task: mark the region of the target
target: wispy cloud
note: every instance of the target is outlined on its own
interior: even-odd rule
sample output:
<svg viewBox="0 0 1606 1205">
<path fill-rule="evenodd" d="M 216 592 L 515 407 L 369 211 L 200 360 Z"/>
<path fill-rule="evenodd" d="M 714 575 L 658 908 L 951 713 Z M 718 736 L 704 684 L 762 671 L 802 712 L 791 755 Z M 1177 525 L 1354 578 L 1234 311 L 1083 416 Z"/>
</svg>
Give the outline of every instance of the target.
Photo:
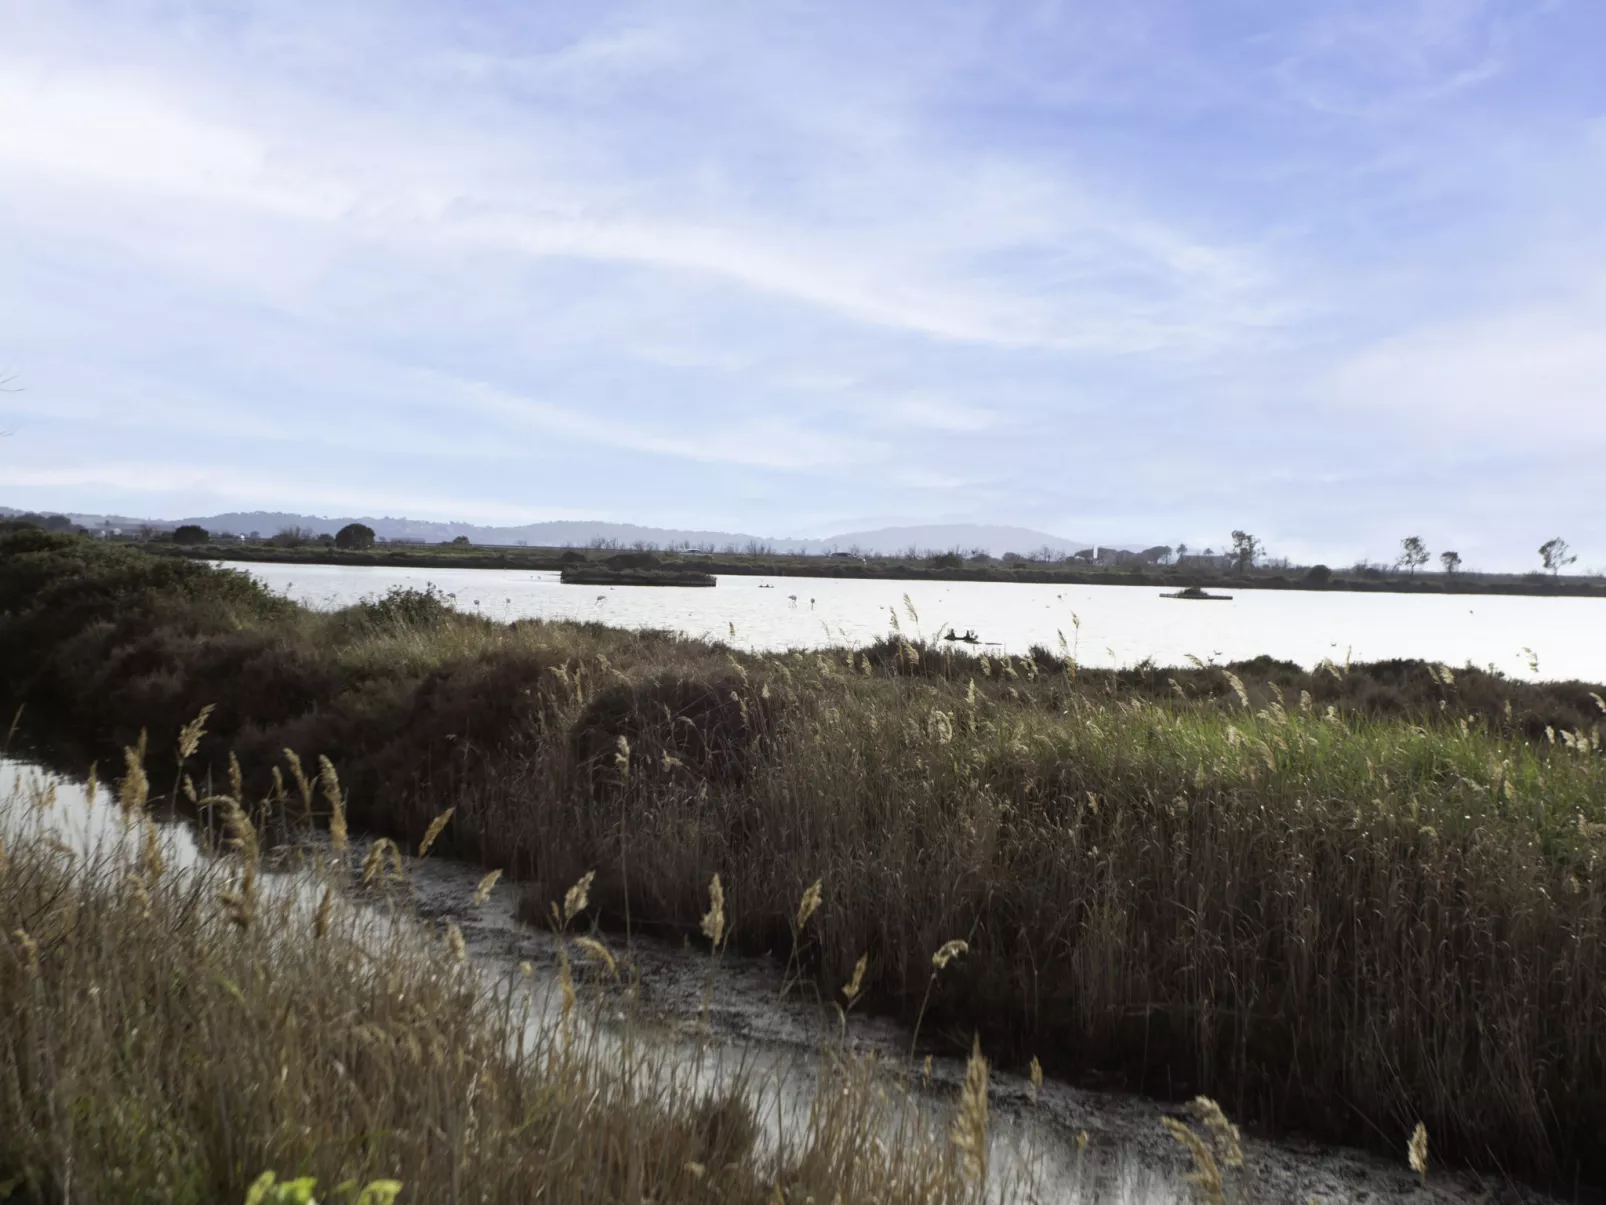
<svg viewBox="0 0 1606 1205">
<path fill-rule="evenodd" d="M 689 2 L 539 8 L 285 1 L 229 7 L 0 4 L 0 367 L 22 374 L 27 399 L 0 397 L 0 426 L 16 427 L 2 484 L 30 504 L 89 508 L 112 496 L 286 506 L 361 504 L 489 518 L 576 513 L 783 532 L 855 516 L 954 517 L 1059 526 L 1089 538 L 1183 538 L 1249 524 L 1291 547 L 1366 547 L 1406 513 L 1448 527 L 1474 505 L 1451 471 L 1426 488 L 1403 447 L 1467 465 L 1548 440 L 1593 450 L 1606 441 L 1606 371 L 1595 352 L 1606 260 L 1596 209 L 1606 173 L 1598 47 L 1606 17 L 1597 7 L 1526 0 L 1340 0 L 1313 8 L 1282 5 L 806 6 L 716 12 Z M 1566 457 L 1549 477 L 1479 481 L 1488 549 L 1527 548 L 1529 515 L 1553 515 L 1584 472 Z M 84 430 L 116 433 L 115 472 L 86 458 Z M 1606 542 L 1606 519 L 1579 519 L 1573 543 Z"/>
</svg>

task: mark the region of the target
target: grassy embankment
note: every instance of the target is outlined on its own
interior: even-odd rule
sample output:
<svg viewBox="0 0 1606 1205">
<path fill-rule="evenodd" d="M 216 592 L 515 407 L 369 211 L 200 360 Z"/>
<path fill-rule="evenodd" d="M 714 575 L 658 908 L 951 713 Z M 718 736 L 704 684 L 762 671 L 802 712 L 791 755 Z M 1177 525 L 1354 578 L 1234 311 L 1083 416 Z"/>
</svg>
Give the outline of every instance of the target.
<svg viewBox="0 0 1606 1205">
<path fill-rule="evenodd" d="M 945 1120 L 910 1102 L 869 1063 L 844 1056 L 828 1062 L 782 1148 L 757 1140 L 775 1090 L 761 1082 L 699 1089 L 693 1065 L 653 1042 L 645 1029 L 602 1019 L 621 1007 L 619 994 L 574 987 L 582 965 L 606 978 L 594 938 L 574 940 L 553 1010 L 536 1009 L 521 976 L 488 984 L 466 966 L 452 933 L 433 935 L 384 905 L 398 885 L 392 858 L 334 846 L 317 867 L 302 870 L 299 894 L 261 864 L 259 838 L 236 801 L 212 801 L 228 812 L 235 853 L 225 861 L 170 866 L 137 779 L 125 784 L 107 840 L 86 850 L 63 842 L 51 822 L 67 804 L 45 792 L 6 801 L 0 867 L 0 1082 L 0 1196 L 16 1201 L 201 1205 L 241 1202 L 262 1173 L 317 1178 L 319 1200 L 384 1205 L 399 1180 L 401 1202 L 803 1202 L 972 1202 L 976 1172 L 959 1144 L 942 1141 Z M 564 902 L 574 929 L 585 923 L 585 903 L 572 895 Z M 979 1139 L 985 1120 L 954 1131 Z M 984 1120 L 977 1089 L 968 1116 Z"/>
<path fill-rule="evenodd" d="M 288 548 L 267 541 L 188 546 L 159 541 L 137 546 L 153 554 L 241 562 L 298 563 L 364 566 L 557 571 L 567 566 L 606 566 L 610 560 L 640 561 L 645 555 L 665 567 L 718 574 L 907 580 L 1007 582 L 1076 585 L 1120 585 L 1174 589 L 1196 583 L 1215 588 L 1450 594 L 1498 594 L 1606 598 L 1606 578 L 1539 574 L 1423 573 L 1416 574 L 1338 571 L 1312 575 L 1308 569 L 1201 570 L 1197 568 L 1105 566 L 994 559 L 948 564 L 943 557 L 874 557 L 863 560 L 801 555 L 720 553 L 708 556 L 672 552 L 642 553 L 554 548 L 435 545 L 423 546 L 383 545 L 364 550 L 343 550 L 316 544 Z"/>
<path fill-rule="evenodd" d="M 56 730 L 131 739 L 142 724 L 163 741 L 204 703 L 217 704 L 203 761 L 237 748 L 259 789 L 283 748 L 340 758 L 356 825 L 414 839 L 445 805 L 458 808 L 443 841 L 525 879 L 536 911 L 587 869 L 599 871 L 593 897 L 611 920 L 695 933 L 712 872 L 723 877 L 737 945 L 786 952 L 799 893 L 822 878 L 826 900 L 803 952 L 825 986 L 844 982 L 864 954 L 868 1000 L 923 1023 L 926 1036 L 965 1042 L 973 1028 L 1000 1054 L 1157 1093 L 1216 1095 L 1232 1114 L 1396 1149 L 1420 1118 L 1443 1155 L 1537 1175 L 1606 1177 L 1606 773 L 1599 699 L 1584 685 L 1534 686 L 1408 662 L 1304 672 L 1274 663 L 1171 671 L 1087 672 L 1049 653 L 1001 662 L 892 641 L 868 650 L 752 657 L 668 636 L 570 624 L 501 625 L 449 612 L 428 597 L 399 596 L 332 614 L 312 614 L 205 566 L 63 539 L 16 537 L 0 546 L 0 660 L 7 682 Z M 932 981 L 931 952 L 956 937 L 970 948 Z"/>
</svg>

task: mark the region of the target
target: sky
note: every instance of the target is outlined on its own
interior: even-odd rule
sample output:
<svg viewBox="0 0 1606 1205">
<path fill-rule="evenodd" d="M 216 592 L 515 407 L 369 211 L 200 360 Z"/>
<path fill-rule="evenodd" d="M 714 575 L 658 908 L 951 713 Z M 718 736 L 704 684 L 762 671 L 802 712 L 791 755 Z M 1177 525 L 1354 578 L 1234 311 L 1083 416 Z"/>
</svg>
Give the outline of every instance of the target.
<svg viewBox="0 0 1606 1205">
<path fill-rule="evenodd" d="M 1107 543 L 1221 545 L 1240 527 L 1295 561 L 1392 560 L 1406 534 L 1484 569 L 1537 567 L 1540 542 L 1566 537 L 1587 569 L 1606 565 L 1606 5 L 1596 0 L 1079 0 L 685 3 L 298 0 L 112 3 L 0 0 L 0 377 L 0 505 L 172 518 L 254 508 L 509 523 L 568 518 L 809 536 L 901 523 L 1004 522 Z"/>
</svg>

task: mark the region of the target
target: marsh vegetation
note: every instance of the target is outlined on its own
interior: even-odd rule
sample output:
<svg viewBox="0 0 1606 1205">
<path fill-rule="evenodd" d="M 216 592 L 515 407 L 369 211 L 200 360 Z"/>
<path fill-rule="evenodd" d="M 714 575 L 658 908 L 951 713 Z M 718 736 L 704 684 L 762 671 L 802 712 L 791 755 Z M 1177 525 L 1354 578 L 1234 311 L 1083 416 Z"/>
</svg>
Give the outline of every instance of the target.
<svg viewBox="0 0 1606 1205">
<path fill-rule="evenodd" d="M 917 1022 L 922 1043 L 968 1049 L 975 1035 L 1001 1061 L 1175 1098 L 1210 1094 L 1237 1118 L 1398 1150 L 1422 1122 L 1441 1157 L 1570 1183 L 1606 1174 L 1606 764 L 1598 686 L 1518 683 L 1477 671 L 1408 662 L 1305 670 L 1278 662 L 1090 672 L 1057 648 L 998 659 L 894 636 L 871 648 L 758 656 L 660 634 L 567 623 L 500 624 L 454 612 L 432 594 L 400 593 L 334 613 L 307 612 L 238 575 L 64 536 L 22 534 L 0 542 L 0 657 L 8 693 L 29 705 L 35 739 L 165 743 L 206 704 L 213 707 L 191 774 L 227 782 L 229 752 L 240 758 L 243 792 L 266 802 L 266 815 L 330 817 L 315 793 L 301 794 L 284 750 L 340 763 L 346 823 L 413 843 L 451 806 L 439 846 L 509 872 L 536 915 L 591 870 L 590 906 L 606 925 L 676 933 L 704 943 L 710 876 L 720 874 L 732 948 L 792 951 L 801 896 L 818 880 L 824 899 L 796 950 L 800 970 L 833 999 L 851 982 L 857 1002 Z M 967 948 L 934 975 L 932 956 L 956 939 Z"/>
</svg>

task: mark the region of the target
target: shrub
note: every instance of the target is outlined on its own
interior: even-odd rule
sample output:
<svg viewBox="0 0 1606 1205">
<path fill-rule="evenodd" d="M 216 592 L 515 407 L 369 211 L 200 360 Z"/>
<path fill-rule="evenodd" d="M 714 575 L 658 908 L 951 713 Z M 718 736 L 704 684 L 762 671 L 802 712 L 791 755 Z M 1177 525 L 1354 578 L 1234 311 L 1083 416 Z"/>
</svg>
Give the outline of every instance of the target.
<svg viewBox="0 0 1606 1205">
<path fill-rule="evenodd" d="M 373 548 L 376 538 L 374 530 L 365 524 L 354 522 L 341 528 L 335 535 L 335 544 L 338 548 L 350 550 L 363 550 Z"/>
<path fill-rule="evenodd" d="M 1318 564 L 1310 567 L 1304 575 L 1304 579 L 1308 584 L 1316 586 L 1326 586 L 1332 579 L 1332 570 L 1324 564 Z"/>
<path fill-rule="evenodd" d="M 317 539 L 317 534 L 309 529 L 298 526 L 292 526 L 281 530 L 272 537 L 271 542 L 277 546 L 289 548 L 299 548 L 313 542 Z"/>
<path fill-rule="evenodd" d="M 210 534 L 205 528 L 194 524 L 187 524 L 176 527 L 172 537 L 174 543 L 184 545 L 199 545 L 207 543 L 210 539 Z"/>
</svg>

